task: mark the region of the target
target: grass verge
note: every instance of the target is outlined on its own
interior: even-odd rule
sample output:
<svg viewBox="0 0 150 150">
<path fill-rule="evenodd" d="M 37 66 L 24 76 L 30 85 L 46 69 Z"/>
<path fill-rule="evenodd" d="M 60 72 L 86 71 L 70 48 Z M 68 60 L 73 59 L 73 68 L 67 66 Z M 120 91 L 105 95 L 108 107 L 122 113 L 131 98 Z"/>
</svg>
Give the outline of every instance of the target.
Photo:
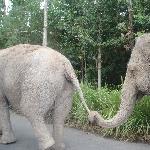
<svg viewBox="0 0 150 150">
<path fill-rule="evenodd" d="M 68 125 L 72 127 L 79 128 L 85 131 L 89 131 L 93 133 L 99 134 L 105 137 L 112 137 L 116 139 L 145 142 L 150 143 L 150 101 L 148 96 L 145 97 L 137 103 L 132 114 L 126 123 L 116 128 L 108 129 L 101 128 L 96 126 L 92 126 L 88 124 L 87 114 L 81 103 L 78 96 L 77 93 L 74 97 L 73 107 L 68 120 L 67 121 L 67 125 Z M 89 107 L 91 110 L 95 110 L 102 114 L 104 118 L 108 119 L 114 116 L 118 110 L 120 102 L 120 90 L 110 90 L 109 88 L 105 87 L 101 88 L 101 90 L 97 90 L 93 88 L 89 85 L 82 85 L 82 89 L 87 103 Z"/>
</svg>

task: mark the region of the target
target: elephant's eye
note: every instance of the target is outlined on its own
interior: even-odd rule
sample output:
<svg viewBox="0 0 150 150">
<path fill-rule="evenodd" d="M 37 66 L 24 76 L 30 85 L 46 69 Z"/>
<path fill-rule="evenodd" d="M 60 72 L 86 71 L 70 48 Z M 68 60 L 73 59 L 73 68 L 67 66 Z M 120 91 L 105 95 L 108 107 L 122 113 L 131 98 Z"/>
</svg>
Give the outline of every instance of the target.
<svg viewBox="0 0 150 150">
<path fill-rule="evenodd" d="M 131 77 L 135 77 L 137 70 L 138 69 L 134 66 L 130 66 L 132 65 L 128 66 L 128 70 Z"/>
<path fill-rule="evenodd" d="M 132 76 L 135 76 L 135 70 L 131 70 L 130 72 Z"/>
</svg>

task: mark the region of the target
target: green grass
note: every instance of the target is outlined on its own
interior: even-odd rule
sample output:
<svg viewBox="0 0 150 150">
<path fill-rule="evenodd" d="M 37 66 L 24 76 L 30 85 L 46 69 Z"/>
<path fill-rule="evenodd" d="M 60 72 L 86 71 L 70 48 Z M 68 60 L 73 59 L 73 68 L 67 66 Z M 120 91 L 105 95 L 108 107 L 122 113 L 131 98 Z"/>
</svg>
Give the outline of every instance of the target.
<svg viewBox="0 0 150 150">
<path fill-rule="evenodd" d="M 77 93 L 74 97 L 73 107 L 71 113 L 70 112 L 70 117 L 68 121 L 68 124 L 74 127 L 80 128 L 86 131 L 89 131 L 102 135 L 106 137 L 113 137 L 119 139 L 134 141 L 140 141 L 149 142 L 150 140 L 150 100 L 148 96 L 143 98 L 143 99 L 138 102 L 137 103 L 132 114 L 126 123 L 116 128 L 110 129 L 105 129 L 100 127 L 94 126 L 89 125 L 87 117 L 87 113 L 81 103 L 78 96 Z M 118 90 L 111 90 L 106 87 L 100 89 L 102 90 L 97 90 L 88 85 L 82 85 L 82 88 L 87 104 L 91 110 L 95 110 L 102 114 L 104 118 L 108 119 L 114 116 L 118 110 L 120 102 L 120 91 Z"/>
</svg>

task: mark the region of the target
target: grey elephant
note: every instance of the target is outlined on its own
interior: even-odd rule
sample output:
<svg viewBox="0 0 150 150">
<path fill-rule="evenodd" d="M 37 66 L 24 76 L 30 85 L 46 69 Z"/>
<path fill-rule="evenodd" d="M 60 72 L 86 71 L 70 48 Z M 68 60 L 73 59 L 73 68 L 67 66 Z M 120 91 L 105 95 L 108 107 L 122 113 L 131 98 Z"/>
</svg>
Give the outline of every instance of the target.
<svg viewBox="0 0 150 150">
<path fill-rule="evenodd" d="M 0 51 L 0 119 L 2 134 L 0 141 L 0 143 L 5 144 L 12 143 L 16 141 L 12 128 L 10 121 L 10 116 L 8 106 L 11 105 L 15 110 L 19 110 L 30 122 L 32 126 L 36 136 L 39 142 L 39 150 L 45 150 L 55 148 L 55 150 L 62 150 L 66 147 L 63 143 L 63 135 L 64 121 L 71 108 L 72 102 L 72 96 L 75 90 L 79 91 L 80 98 L 89 113 L 89 110 L 85 103 L 82 92 L 72 66 L 67 58 L 58 52 L 50 48 L 44 47 L 37 45 L 21 44 Z M 49 116 L 53 115 L 53 136 L 50 134 L 49 129 L 46 123 L 46 116 L 50 115 Z M 52 112 L 52 114 L 47 114 Z"/>
<path fill-rule="evenodd" d="M 89 117 L 89 121 L 93 123 L 98 123 L 96 124 L 102 127 L 109 128 L 117 127 L 123 123 L 124 123 L 131 114 L 133 110 L 135 104 L 137 100 L 142 98 L 145 95 L 150 95 L 150 34 L 144 34 L 144 35 L 138 38 L 137 39 L 128 64 L 125 80 L 122 88 L 121 97 L 121 102 L 119 110 L 115 116 L 112 119 L 108 120 L 103 119 L 103 118 L 98 112 L 92 111 L 90 113 Z"/>
</svg>

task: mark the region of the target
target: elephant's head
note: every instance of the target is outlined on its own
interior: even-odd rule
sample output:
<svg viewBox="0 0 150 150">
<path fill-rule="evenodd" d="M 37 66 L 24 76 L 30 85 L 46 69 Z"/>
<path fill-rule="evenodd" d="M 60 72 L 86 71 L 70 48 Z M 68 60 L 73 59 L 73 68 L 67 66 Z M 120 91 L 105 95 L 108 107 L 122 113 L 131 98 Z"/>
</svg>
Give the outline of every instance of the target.
<svg viewBox="0 0 150 150">
<path fill-rule="evenodd" d="M 98 112 L 92 111 L 90 112 L 89 117 L 89 121 L 92 122 L 96 122 L 99 126 L 107 128 L 112 128 L 120 125 L 125 122 L 132 112 L 136 101 L 141 95 L 149 95 L 150 93 L 150 56 L 150 34 L 146 34 L 139 38 L 138 38 L 134 48 L 132 52 L 131 57 L 129 62 L 125 79 L 122 89 L 121 94 L 121 102 L 119 110 L 115 116 L 112 119 L 108 120 L 103 119 L 103 118 Z"/>
</svg>

